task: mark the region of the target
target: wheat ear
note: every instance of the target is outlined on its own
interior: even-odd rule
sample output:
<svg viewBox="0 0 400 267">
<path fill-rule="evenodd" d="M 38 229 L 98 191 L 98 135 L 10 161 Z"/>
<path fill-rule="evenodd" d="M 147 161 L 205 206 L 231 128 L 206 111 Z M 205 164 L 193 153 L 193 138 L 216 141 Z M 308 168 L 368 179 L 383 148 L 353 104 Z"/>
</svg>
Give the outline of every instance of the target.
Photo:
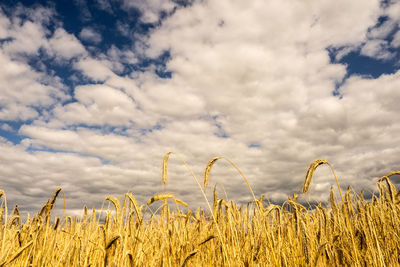
<svg viewBox="0 0 400 267">
<path fill-rule="evenodd" d="M 305 193 L 309 190 L 309 186 L 310 186 L 313 175 L 315 171 L 318 166 L 324 164 L 328 164 L 328 162 L 326 160 L 322 159 L 317 159 L 311 163 L 306 175 L 306 176 L 302 191 Z"/>
</svg>

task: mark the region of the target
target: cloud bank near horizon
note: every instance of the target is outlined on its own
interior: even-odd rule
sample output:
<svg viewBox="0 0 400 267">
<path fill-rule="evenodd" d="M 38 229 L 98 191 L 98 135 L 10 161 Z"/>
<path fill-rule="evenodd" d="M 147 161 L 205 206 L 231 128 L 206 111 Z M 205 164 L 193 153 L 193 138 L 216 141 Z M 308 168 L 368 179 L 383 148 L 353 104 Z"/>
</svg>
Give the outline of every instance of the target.
<svg viewBox="0 0 400 267">
<path fill-rule="evenodd" d="M 42 6 L 9 8 L 3 7 L 0 16 L 0 115 L 2 136 L 0 140 L 0 187 L 7 192 L 8 202 L 32 213 L 38 211 L 57 187 L 61 186 L 66 194 L 68 212 L 77 213 L 84 205 L 98 207 L 106 195 L 120 195 L 130 190 L 142 202 L 156 193 L 168 190 L 195 207 L 203 203 L 199 189 L 181 162 L 171 155 L 167 187 L 161 186 L 161 163 L 165 152 L 174 151 L 182 155 L 200 179 L 208 160 L 215 156 L 224 156 L 234 161 L 245 174 L 257 195 L 263 194 L 272 202 L 283 202 L 292 192 L 299 192 L 309 163 L 317 158 L 324 158 L 334 166 L 343 187 L 350 185 L 357 190 L 374 190 L 374 179 L 399 167 L 400 113 L 399 26 L 400 1 L 385 3 L 369 0 L 304 2 L 255 0 L 248 4 L 237 1 L 196 1 L 186 6 L 174 1 L 148 1 L 146 5 L 127 0 L 121 2 L 120 9 L 140 14 L 139 24 L 152 26 L 142 33 L 126 22 L 115 23 L 115 31 L 131 39 L 126 46 L 108 39 L 103 28 L 93 22 L 75 33 L 69 32 L 55 8 Z M 239 174 L 225 162 L 217 162 L 212 171 L 211 185 L 217 184 L 226 190 L 229 198 L 244 203 L 252 199 Z M 348 64 L 342 60 L 354 54 L 385 63 L 394 62 L 392 72 L 374 76 L 352 73 Z M 327 167 L 322 166 L 317 172 L 311 188 L 311 200 L 325 200 L 334 180 Z M 111 1 L 97 0 L 97 9 L 117 12 Z M 88 9 L 85 18 L 93 20 L 96 14 Z"/>
</svg>

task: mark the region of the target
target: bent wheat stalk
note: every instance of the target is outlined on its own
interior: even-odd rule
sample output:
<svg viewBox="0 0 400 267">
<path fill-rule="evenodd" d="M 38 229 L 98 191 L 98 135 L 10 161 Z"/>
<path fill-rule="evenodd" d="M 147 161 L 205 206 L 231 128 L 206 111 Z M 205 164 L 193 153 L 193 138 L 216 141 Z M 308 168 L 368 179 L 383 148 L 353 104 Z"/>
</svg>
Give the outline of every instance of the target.
<svg viewBox="0 0 400 267">
<path fill-rule="evenodd" d="M 251 187 L 243 173 L 237 166 L 236 164 L 235 164 L 229 159 L 225 157 L 215 157 L 209 161 L 206 167 L 204 174 L 204 189 L 206 189 L 208 185 L 208 182 L 210 178 L 211 169 L 215 162 L 221 159 L 223 159 L 227 161 L 229 163 L 237 170 L 244 180 L 248 186 L 253 198 L 256 203 L 257 201 L 257 200 Z"/>
<path fill-rule="evenodd" d="M 311 163 L 306 175 L 305 181 L 302 189 L 303 193 L 306 193 L 309 189 L 313 175 L 318 166 L 325 164 L 327 164 L 330 168 L 334 176 L 341 198 L 341 199 L 344 204 L 344 198 L 343 198 L 340 186 L 335 172 L 333 168 L 329 162 L 323 159 L 317 159 Z"/>
</svg>

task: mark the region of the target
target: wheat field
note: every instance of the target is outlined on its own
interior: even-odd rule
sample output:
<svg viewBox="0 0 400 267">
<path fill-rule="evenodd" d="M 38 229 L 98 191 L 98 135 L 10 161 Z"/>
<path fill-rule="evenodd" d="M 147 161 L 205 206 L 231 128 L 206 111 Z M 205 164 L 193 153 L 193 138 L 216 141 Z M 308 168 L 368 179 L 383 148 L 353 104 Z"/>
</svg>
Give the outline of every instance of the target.
<svg viewBox="0 0 400 267">
<path fill-rule="evenodd" d="M 266 204 L 262 197 L 256 198 L 243 173 L 228 159 L 218 157 L 211 160 L 205 168 L 203 187 L 189 168 L 207 204 L 207 208 L 191 210 L 185 202 L 168 193 L 152 196 L 147 203 L 139 204 L 132 193 L 127 193 L 120 199 L 109 196 L 104 199 L 112 205 L 112 209 L 106 211 L 106 217 L 101 219 L 101 212 L 94 209 L 89 211 L 85 205 L 82 217 L 53 217 L 51 212 L 63 189 L 58 188 L 50 199 L 36 215 L 27 217 L 23 223 L 17 207 L 9 214 L 5 205 L 6 194 L 0 190 L 2 200 L 0 214 L 0 266 L 269 266 L 400 266 L 400 204 L 399 192 L 391 182 L 389 177 L 400 172 L 391 172 L 377 181 L 378 193 L 368 200 L 364 199 L 362 193 L 357 194 L 349 188 L 342 194 L 336 174 L 332 171 L 338 188 L 331 188 L 329 204 L 310 207 L 298 203 L 296 195 L 290 196 L 283 205 Z M 210 172 L 214 162 L 225 159 L 239 171 L 249 187 L 254 200 L 241 207 L 234 202 L 219 198 L 215 187 L 212 201 L 208 201 L 205 191 L 210 179 Z M 306 176 L 302 192 L 307 192 L 311 183 L 314 171 L 321 164 L 330 164 L 324 160 L 316 160 L 311 164 Z M 163 166 L 162 182 L 167 183 L 167 170 L 168 154 L 164 157 Z M 335 198 L 335 190 L 339 191 L 340 199 Z"/>
</svg>

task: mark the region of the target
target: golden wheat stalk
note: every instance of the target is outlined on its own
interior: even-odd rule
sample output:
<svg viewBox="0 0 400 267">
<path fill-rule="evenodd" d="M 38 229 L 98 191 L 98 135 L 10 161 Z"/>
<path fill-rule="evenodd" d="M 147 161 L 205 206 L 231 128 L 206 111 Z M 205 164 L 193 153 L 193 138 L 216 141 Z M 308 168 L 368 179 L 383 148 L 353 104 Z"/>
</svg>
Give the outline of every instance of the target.
<svg viewBox="0 0 400 267">
<path fill-rule="evenodd" d="M 173 198 L 175 197 L 171 194 L 158 194 L 160 195 L 153 196 L 147 203 L 148 206 L 157 201 L 161 200 L 170 199 L 168 198 Z"/>
<path fill-rule="evenodd" d="M 256 198 L 252 189 L 246 177 L 244 176 L 243 172 L 239 169 L 237 165 L 233 163 L 230 159 L 223 157 L 215 157 L 209 161 L 206 167 L 204 175 L 204 191 L 208 185 L 209 180 L 210 176 L 211 169 L 215 162 L 219 160 L 219 159 L 223 159 L 227 161 L 232 166 L 237 170 L 244 180 L 248 186 L 251 193 L 254 201 L 256 201 Z"/>
<path fill-rule="evenodd" d="M 130 194 L 126 193 L 128 194 L 125 194 L 130 200 L 133 205 L 134 209 L 139 220 L 139 221 L 143 221 L 142 220 L 141 210 L 140 210 L 136 200 L 133 195 L 129 193 Z"/>
<path fill-rule="evenodd" d="M 185 259 L 182 265 L 182 267 L 186 266 L 187 263 L 190 259 L 191 258 L 199 252 L 199 251 L 200 250 L 196 249 L 190 253 Z"/>
<path fill-rule="evenodd" d="M 400 175 L 400 171 L 395 171 L 391 172 L 381 177 L 380 179 L 383 179 L 385 177 L 389 178 L 394 175 Z"/>
<path fill-rule="evenodd" d="M 310 186 L 313 175 L 316 169 L 319 165 L 325 164 L 329 164 L 326 160 L 322 159 L 317 159 L 311 163 L 306 175 L 306 176 L 302 191 L 305 193 L 309 190 L 309 186 Z"/>
<path fill-rule="evenodd" d="M 33 244 L 33 241 L 29 241 L 31 242 L 28 242 L 25 246 L 21 248 L 7 261 L 0 264 L 0 266 L 4 266 L 10 264 L 12 262 L 22 254 L 22 252 Z"/>
<path fill-rule="evenodd" d="M 116 212 L 119 212 L 120 210 L 120 205 L 118 199 L 117 199 L 114 197 L 109 196 L 105 198 L 105 202 L 106 201 L 108 200 L 109 201 L 115 206 Z"/>
<path fill-rule="evenodd" d="M 390 178 L 391 176 L 396 175 L 400 175 L 400 171 L 393 171 L 395 172 L 391 172 L 381 177 L 378 181 L 379 182 L 383 182 L 381 181 L 385 180 L 388 186 L 388 188 L 390 196 L 392 202 L 395 202 L 397 193 L 396 187 L 391 183 Z"/>
<path fill-rule="evenodd" d="M 210 175 L 211 169 L 214 164 L 217 160 L 221 159 L 223 157 L 215 157 L 211 159 L 207 164 L 206 169 L 205 167 L 204 178 L 204 189 L 206 189 L 207 188 Z"/>
<path fill-rule="evenodd" d="M 174 198 L 174 201 L 178 204 L 182 205 L 186 207 L 188 207 L 188 204 L 181 200 L 176 198 Z"/>
<path fill-rule="evenodd" d="M 50 202 L 50 209 L 54 207 L 53 206 L 58 195 L 62 189 L 61 187 L 58 187 L 53 195 L 53 196 Z"/>
<path fill-rule="evenodd" d="M 60 222 L 60 218 L 58 217 L 57 217 L 54 225 L 53 230 L 57 230 L 58 227 Z"/>
<path fill-rule="evenodd" d="M 115 236 L 109 241 L 105 247 L 106 252 L 121 236 L 119 235 L 117 235 Z"/>
<path fill-rule="evenodd" d="M 334 189 L 331 185 L 330 192 L 330 203 L 332 210 L 336 210 L 337 208 L 335 196 L 334 191 Z"/>
<path fill-rule="evenodd" d="M 164 157 L 163 161 L 162 176 L 162 183 L 165 184 L 166 184 L 167 180 L 167 173 L 168 163 L 169 155 L 174 152 L 168 152 Z"/>
<path fill-rule="evenodd" d="M 210 235 L 210 236 L 205 239 L 205 240 L 198 244 L 198 246 L 202 245 L 215 238 L 215 236 L 214 235 Z"/>
<path fill-rule="evenodd" d="M 116 211 L 116 217 L 115 217 L 117 220 L 118 221 L 120 217 L 121 211 L 120 204 L 118 199 L 114 197 L 109 196 L 105 198 L 105 201 L 107 201 L 107 200 L 111 202 L 112 202 L 115 207 Z"/>
</svg>

